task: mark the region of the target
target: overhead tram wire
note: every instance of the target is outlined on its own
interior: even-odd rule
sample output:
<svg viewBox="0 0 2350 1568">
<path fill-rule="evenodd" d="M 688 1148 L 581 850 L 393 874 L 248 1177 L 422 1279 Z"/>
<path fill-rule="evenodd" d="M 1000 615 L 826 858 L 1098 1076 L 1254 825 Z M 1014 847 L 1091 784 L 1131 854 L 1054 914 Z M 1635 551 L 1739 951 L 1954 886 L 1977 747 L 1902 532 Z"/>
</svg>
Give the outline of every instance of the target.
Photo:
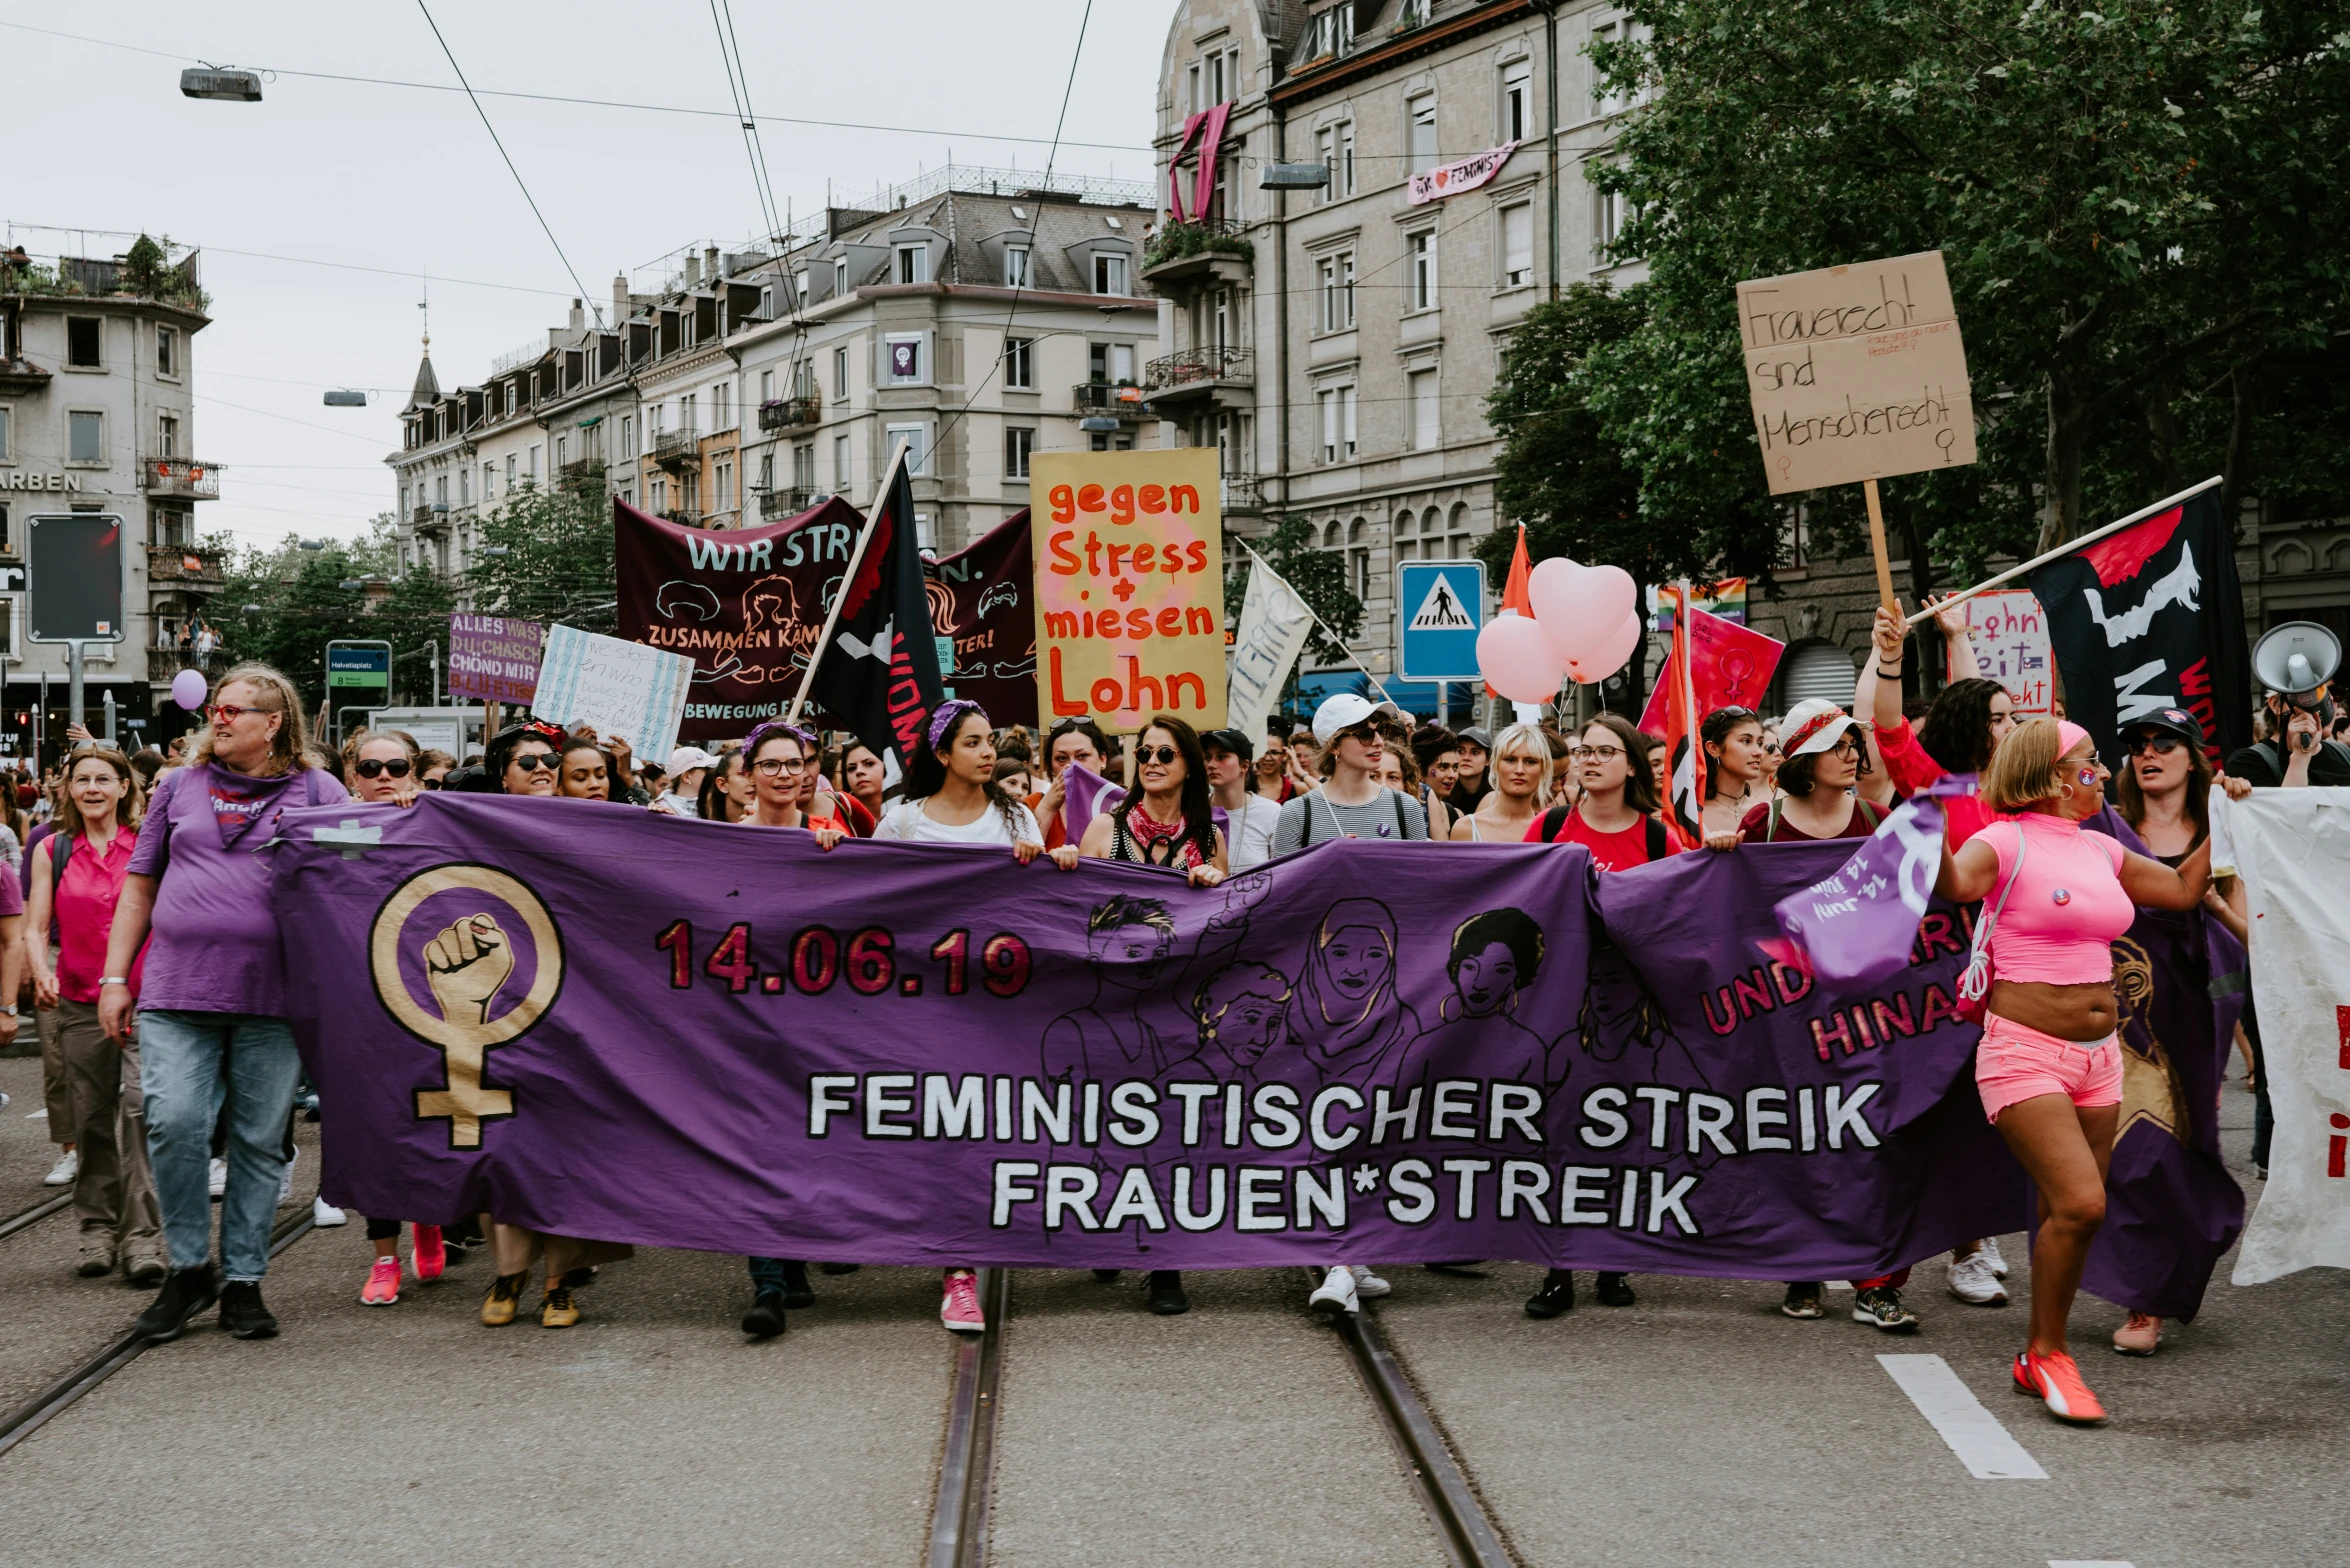
<svg viewBox="0 0 2350 1568">
<path fill-rule="evenodd" d="M 419 8 L 492 140 L 576 288 L 578 297 L 590 305 L 599 329 L 603 326 L 603 309 L 580 279 L 539 207 L 459 65 L 424 0 L 417 0 Z"/>
<path fill-rule="evenodd" d="M 787 116 L 759 116 L 768 123 L 808 127 L 1028 145 L 1049 145 L 1046 138 Z M 696 117 L 724 117 L 724 111 L 566 95 L 483 88 L 466 90 L 479 96 Z M 271 75 L 438 92 L 460 91 L 444 84 L 277 67 L 252 67 Z M 138 53 L 189 65 L 205 64 L 196 57 L 0 19 L 0 27 Z M 1121 152 L 1150 151 L 1148 145 L 1060 141 L 1055 137 L 1053 145 Z"/>
<path fill-rule="evenodd" d="M 731 95 L 744 136 L 746 150 L 768 240 L 779 257 L 788 257 L 793 244 L 789 223 L 782 221 L 776 204 L 749 92 L 747 65 L 743 62 L 731 15 L 731 0 L 711 0 L 711 12 Z M 798 294 L 786 266 L 777 268 L 778 285 L 790 302 L 795 330 L 791 352 L 792 380 L 787 383 L 798 396 L 797 377 L 808 329 Z M 747 526 L 747 515 L 737 519 Z"/>
</svg>

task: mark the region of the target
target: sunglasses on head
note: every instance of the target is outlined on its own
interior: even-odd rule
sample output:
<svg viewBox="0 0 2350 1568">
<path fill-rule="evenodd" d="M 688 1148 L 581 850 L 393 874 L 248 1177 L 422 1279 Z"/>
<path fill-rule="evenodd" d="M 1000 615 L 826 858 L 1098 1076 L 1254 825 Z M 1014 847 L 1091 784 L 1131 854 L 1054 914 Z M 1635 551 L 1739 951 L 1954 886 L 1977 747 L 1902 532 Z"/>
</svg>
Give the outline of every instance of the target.
<svg viewBox="0 0 2350 1568">
<path fill-rule="evenodd" d="M 357 760 L 353 765 L 354 771 L 364 778 L 371 779 L 386 775 L 396 779 L 407 777 L 411 771 L 411 764 L 406 758 L 386 759 L 369 759 Z"/>
<path fill-rule="evenodd" d="M 1137 747 L 1136 756 L 1139 763 L 1147 764 L 1170 765 L 1182 755 L 1176 747 L 1162 744 L 1156 747 Z"/>
</svg>

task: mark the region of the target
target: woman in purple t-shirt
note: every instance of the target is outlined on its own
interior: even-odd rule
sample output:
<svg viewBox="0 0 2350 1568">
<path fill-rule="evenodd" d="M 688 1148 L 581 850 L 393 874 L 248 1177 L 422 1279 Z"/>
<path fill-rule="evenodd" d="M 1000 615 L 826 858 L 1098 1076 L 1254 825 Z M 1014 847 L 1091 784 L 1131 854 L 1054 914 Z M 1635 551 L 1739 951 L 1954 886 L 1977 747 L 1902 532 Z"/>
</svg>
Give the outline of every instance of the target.
<svg viewBox="0 0 2350 1568">
<path fill-rule="evenodd" d="M 247 663 L 225 673 L 182 767 L 159 776 L 119 898 L 99 986 L 99 1018 L 109 1038 L 141 1047 L 150 1160 L 172 1272 L 133 1331 L 154 1342 L 178 1338 L 190 1318 L 218 1300 L 222 1326 L 239 1339 L 273 1338 L 278 1328 L 260 1293 L 280 1183 L 287 1164 L 282 1147 L 301 1065 L 286 1014 L 286 984 L 266 848 L 285 810 L 348 801 L 335 776 L 308 764 L 303 714 L 296 688 L 275 668 Z M 228 1175 L 222 1203 L 220 1268 L 212 1263 L 209 1159 L 216 1107 L 226 1109 Z M 144 942 L 148 947 L 134 1014 L 129 968 Z"/>
</svg>

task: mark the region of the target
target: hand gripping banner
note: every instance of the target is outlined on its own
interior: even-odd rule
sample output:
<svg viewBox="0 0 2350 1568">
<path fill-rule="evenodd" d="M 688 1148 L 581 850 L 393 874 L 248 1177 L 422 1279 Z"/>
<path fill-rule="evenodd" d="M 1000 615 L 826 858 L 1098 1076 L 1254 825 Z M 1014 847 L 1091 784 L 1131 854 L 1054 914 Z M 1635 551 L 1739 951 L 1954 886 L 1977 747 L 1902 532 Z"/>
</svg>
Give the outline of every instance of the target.
<svg viewBox="0 0 2350 1568">
<path fill-rule="evenodd" d="M 440 1220 L 479 1210 L 543 1231 L 608 1241 L 863 1262 L 1186 1268 L 1507 1256 L 1562 1265 L 1767 1279 L 1867 1277 L 2014 1223 L 2021 1177 L 1983 1121 L 1968 1070 L 1975 1033 L 1950 1012 L 1965 937 L 1954 911 L 1929 910 L 1908 969 L 1864 995 L 1822 999 L 1801 971 L 1766 957 L 1774 901 L 1828 873 L 1847 848 L 1803 844 L 1699 856 L 1596 882 L 1579 846 L 1423 847 L 1340 840 L 1196 891 L 1171 872 L 1093 861 L 1070 873 L 995 851 L 853 840 L 822 853 L 808 834 L 668 819 L 600 802 L 430 797 L 413 808 L 295 812 L 274 854 L 299 1036 L 325 1108 L 325 1193 L 368 1213 Z"/>
</svg>

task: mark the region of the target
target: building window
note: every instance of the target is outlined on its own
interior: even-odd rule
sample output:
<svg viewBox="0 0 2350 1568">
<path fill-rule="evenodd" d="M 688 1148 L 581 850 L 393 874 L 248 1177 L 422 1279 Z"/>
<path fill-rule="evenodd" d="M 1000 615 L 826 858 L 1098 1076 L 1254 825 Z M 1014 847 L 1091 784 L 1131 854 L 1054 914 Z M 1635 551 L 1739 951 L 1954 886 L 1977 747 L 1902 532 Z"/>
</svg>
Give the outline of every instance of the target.
<svg viewBox="0 0 2350 1568">
<path fill-rule="evenodd" d="M 885 448 L 893 453 L 901 440 L 908 445 L 907 469 L 910 474 L 918 476 L 927 475 L 929 458 L 928 443 L 928 426 L 925 422 L 904 424 L 892 424 L 885 427 Z"/>
<path fill-rule="evenodd" d="M 1615 264 L 1614 248 L 1625 224 L 1629 210 L 1624 192 L 1599 190 L 1594 192 L 1594 244 L 1593 265 L 1602 267 Z"/>
<path fill-rule="evenodd" d="M 850 293 L 849 272 L 849 262 L 844 258 L 834 261 L 833 266 L 834 286 L 833 293 L 836 298 Z"/>
<path fill-rule="evenodd" d="M 1430 450 L 1440 444 L 1439 425 L 1438 376 L 1434 369 L 1411 372 L 1406 378 L 1410 444 L 1416 450 Z"/>
<path fill-rule="evenodd" d="M 714 483 L 713 506 L 716 511 L 723 512 L 732 510 L 734 505 L 734 465 L 729 461 L 722 460 L 714 465 Z"/>
<path fill-rule="evenodd" d="M 1003 363 L 1006 389 L 1014 390 L 1034 390 L 1033 339 L 1024 337 L 1008 337 L 1006 341 Z"/>
<path fill-rule="evenodd" d="M 684 394 L 678 400 L 679 420 L 679 429 L 690 434 L 698 430 L 698 394 Z M 535 462 L 532 469 L 535 473 Z"/>
<path fill-rule="evenodd" d="M 470 504 L 470 466 L 458 471 L 459 490 L 458 503 L 462 506 Z"/>
<path fill-rule="evenodd" d="M 928 282 L 928 246 L 921 244 L 896 246 L 896 281 L 900 284 L 919 284 Z"/>
<path fill-rule="evenodd" d="M 849 350 L 845 347 L 836 347 L 833 352 L 833 393 L 836 398 L 846 399 L 849 395 Z"/>
<path fill-rule="evenodd" d="M 1024 480 L 1030 476 L 1030 464 L 1035 433 L 1033 429 L 1007 427 L 1005 431 L 1005 478 Z"/>
<path fill-rule="evenodd" d="M 1030 249 L 1025 246 L 1007 246 L 1004 257 L 1004 282 L 1006 286 L 1016 288 L 1027 288 L 1030 282 Z"/>
<path fill-rule="evenodd" d="M 1318 272 L 1322 330 L 1326 332 L 1344 330 L 1355 325 L 1355 273 L 1353 252 L 1341 252 L 1325 258 L 1319 263 Z"/>
<path fill-rule="evenodd" d="M 1329 172 L 1320 199 L 1324 204 L 1355 194 L 1355 131 L 1352 121 L 1342 121 L 1317 132 L 1317 149 L 1320 161 Z"/>
<path fill-rule="evenodd" d="M 557 436 L 555 446 L 555 460 L 558 468 L 567 466 L 569 461 L 569 436 Z"/>
<path fill-rule="evenodd" d="M 1601 63 L 1595 55 L 1591 67 L 1591 102 L 1593 116 L 1607 116 L 1620 112 L 1625 106 L 1622 96 L 1607 83 Z M 1619 23 L 1610 22 L 1592 26 L 1591 38 L 1595 51 L 1621 42 L 1623 34 Z"/>
<path fill-rule="evenodd" d="M 1134 345 L 1094 343 L 1089 345 L 1089 381 L 1119 385 L 1134 385 Z"/>
<path fill-rule="evenodd" d="M 483 466 L 483 492 L 482 499 L 486 503 L 495 497 L 495 465 L 486 462 Z"/>
<path fill-rule="evenodd" d="M 1207 92 L 1206 106 L 1211 107 L 1225 101 L 1227 96 L 1226 77 L 1226 59 L 1220 51 L 1207 56 L 1203 62 Z"/>
<path fill-rule="evenodd" d="M 176 377 L 178 373 L 178 332 L 176 328 L 159 325 L 157 329 L 157 347 L 156 374 L 165 377 Z"/>
<path fill-rule="evenodd" d="M 762 494 L 772 494 L 775 488 L 774 483 L 775 472 L 773 451 L 761 453 L 759 464 L 759 476 L 756 487 Z"/>
<path fill-rule="evenodd" d="M 505 459 L 505 486 L 509 495 L 517 487 L 518 457 L 510 452 Z"/>
<path fill-rule="evenodd" d="M 1503 142 L 1521 142 L 1530 138 L 1532 129 L 1531 61 L 1520 59 L 1502 67 L 1499 107 L 1500 137 Z"/>
<path fill-rule="evenodd" d="M 763 405 L 774 401 L 774 391 L 775 379 L 773 370 L 764 370 L 760 373 L 759 384 L 759 397 Z"/>
<path fill-rule="evenodd" d="M 846 493 L 850 490 L 852 477 L 851 440 L 846 434 L 834 437 L 833 448 L 833 484 L 836 493 Z"/>
<path fill-rule="evenodd" d="M 158 416 L 157 435 L 158 443 L 157 456 L 168 459 L 180 456 L 178 448 L 179 421 L 176 415 L 163 413 Z"/>
<path fill-rule="evenodd" d="M 712 388 L 713 430 L 721 431 L 733 428 L 731 386 L 722 382 Z"/>
<path fill-rule="evenodd" d="M 1185 109 L 1187 114 L 1197 113 L 1207 106 L 1203 101 L 1204 88 L 1203 83 L 1204 67 L 1203 63 L 1195 63 L 1187 69 L 1186 83 Z"/>
<path fill-rule="evenodd" d="M 793 488 L 804 491 L 813 491 L 816 486 L 816 470 L 815 447 L 812 442 L 796 444 L 792 450 Z"/>
<path fill-rule="evenodd" d="M 12 411 L 5 407 L 0 407 L 0 462 L 12 461 Z"/>
<path fill-rule="evenodd" d="M 1435 308 L 1438 301 L 1436 267 L 1436 234 L 1432 229 L 1407 236 L 1406 243 L 1408 269 L 1406 286 L 1407 310 L 1416 311 Z"/>
<path fill-rule="evenodd" d="M 635 427 L 635 420 L 633 416 L 623 416 L 619 423 L 620 458 L 634 458 L 637 454 Z"/>
<path fill-rule="evenodd" d="M 516 413 L 518 407 L 519 391 L 519 383 L 512 381 L 505 384 L 504 411 L 506 415 L 510 416 Z"/>
<path fill-rule="evenodd" d="M 70 411 L 68 415 L 69 431 L 68 461 L 74 463 L 101 463 L 105 462 L 104 414 L 97 411 Z"/>
<path fill-rule="evenodd" d="M 434 482 L 435 503 L 438 508 L 445 511 L 448 503 L 448 483 L 446 473 L 435 475 Z"/>
<path fill-rule="evenodd" d="M 657 514 L 667 513 L 668 507 L 668 487 L 666 478 L 657 476 L 650 480 L 648 495 L 651 509 Z"/>
<path fill-rule="evenodd" d="M 67 362 L 70 367 L 97 368 L 102 364 L 102 318 L 68 316 L 67 321 Z"/>
<path fill-rule="evenodd" d="M 1094 292 L 1099 295 L 1125 295 L 1127 291 L 1127 272 L 1128 258 L 1122 255 L 1096 254 L 1094 258 Z"/>
<path fill-rule="evenodd" d="M 894 385 L 920 384 L 924 377 L 922 333 L 886 335 L 884 339 L 885 368 L 889 382 Z"/>
<path fill-rule="evenodd" d="M 1407 151 L 1409 172 L 1414 174 L 1426 172 L 1434 167 L 1438 159 L 1436 100 L 1434 94 L 1421 94 L 1407 101 Z"/>
<path fill-rule="evenodd" d="M 1503 261 L 1503 283 L 1505 287 L 1517 287 L 1533 282 L 1533 228 L 1531 203 L 1504 208 L 1500 213 Z"/>
<path fill-rule="evenodd" d="M 1318 395 L 1321 416 L 1322 460 L 1326 463 L 1335 463 L 1353 458 L 1357 449 L 1356 410 L 1357 400 L 1356 387 L 1346 386 L 1322 390 Z"/>
</svg>

